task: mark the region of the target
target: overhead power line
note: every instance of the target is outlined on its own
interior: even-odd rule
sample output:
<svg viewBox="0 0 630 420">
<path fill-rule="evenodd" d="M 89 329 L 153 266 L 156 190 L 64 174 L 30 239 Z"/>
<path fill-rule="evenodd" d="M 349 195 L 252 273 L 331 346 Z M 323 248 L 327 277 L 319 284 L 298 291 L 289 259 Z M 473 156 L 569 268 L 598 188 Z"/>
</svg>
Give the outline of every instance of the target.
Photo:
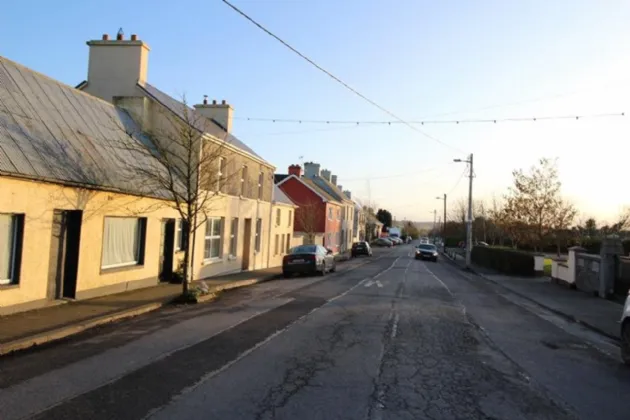
<svg viewBox="0 0 630 420">
<path fill-rule="evenodd" d="M 572 120 L 589 119 L 611 117 L 621 117 L 625 116 L 625 112 L 619 113 L 608 113 L 575 115 L 567 115 L 523 117 L 494 118 L 476 119 L 442 120 L 421 120 L 417 121 L 379 120 L 319 120 L 299 119 L 277 118 L 235 117 L 235 119 L 257 122 L 285 123 L 308 124 L 341 125 L 380 125 L 417 124 L 421 125 L 430 124 L 458 124 L 481 123 L 525 122 L 530 122 L 554 120 Z"/>
<path fill-rule="evenodd" d="M 328 76 L 354 94 L 393 118 L 400 123 L 405 125 L 429 139 L 448 147 L 463 153 L 461 150 L 444 142 L 443 141 L 428 134 L 402 119 L 398 116 L 361 93 L 352 87 L 335 75 L 318 64 L 307 56 L 273 33 L 244 12 L 232 4 L 227 0 L 221 0 L 227 5 L 243 17 L 249 21 L 261 30 L 279 42 L 320 71 Z"/>
</svg>

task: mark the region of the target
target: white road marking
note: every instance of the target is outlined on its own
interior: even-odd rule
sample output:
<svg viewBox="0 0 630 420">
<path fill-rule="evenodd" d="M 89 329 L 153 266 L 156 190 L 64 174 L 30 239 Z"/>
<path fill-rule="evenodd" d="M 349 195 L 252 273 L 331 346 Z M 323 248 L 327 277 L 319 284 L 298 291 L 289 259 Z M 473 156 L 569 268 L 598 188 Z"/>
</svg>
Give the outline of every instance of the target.
<svg viewBox="0 0 630 420">
<path fill-rule="evenodd" d="M 452 292 L 446 284 L 437 276 L 427 267 L 426 263 L 423 262 L 423 266 L 424 265 L 427 272 L 443 286 L 448 292 L 451 296 L 454 296 Z"/>
<path fill-rule="evenodd" d="M 399 257 L 397 257 L 391 265 L 386 269 L 380 272 L 373 277 L 373 279 L 377 279 L 379 277 L 383 274 L 391 270 L 399 259 L 401 258 Z"/>
<path fill-rule="evenodd" d="M 394 317 L 393 326 L 392 324 L 391 338 L 393 339 L 396 337 L 397 333 L 398 326 L 399 320 L 399 315 L 397 312 Z"/>
<path fill-rule="evenodd" d="M 366 282 L 364 286 L 366 287 L 370 287 L 375 284 L 380 288 L 384 287 L 383 286 L 383 284 L 378 280 L 369 280 L 371 281 Z"/>
</svg>

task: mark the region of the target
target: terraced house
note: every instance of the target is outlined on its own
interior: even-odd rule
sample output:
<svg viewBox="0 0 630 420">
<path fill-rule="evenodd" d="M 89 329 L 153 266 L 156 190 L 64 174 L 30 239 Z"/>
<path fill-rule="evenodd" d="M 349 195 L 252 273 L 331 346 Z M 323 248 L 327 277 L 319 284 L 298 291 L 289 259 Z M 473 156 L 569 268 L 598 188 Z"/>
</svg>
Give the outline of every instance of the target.
<svg viewBox="0 0 630 420">
<path fill-rule="evenodd" d="M 149 286 L 168 280 L 179 265 L 184 249 L 190 246 L 192 257 L 192 274 L 195 279 L 244 270 L 264 268 L 273 263 L 269 250 L 270 238 L 274 235 L 272 198 L 274 167 L 231 134 L 232 109 L 228 104 L 204 101 L 192 108 L 147 83 L 149 47 L 134 36 L 128 41 L 120 35 L 112 41 L 105 35 L 102 40 L 88 42 L 90 49 L 88 79 L 75 89 L 0 57 L 0 269 L 0 315 L 45 306 L 59 299 L 82 299 Z M 194 160 L 213 153 L 216 158 L 205 162 L 196 178 L 198 191 L 210 191 L 207 211 L 196 220 L 199 227 L 189 239 L 167 185 L 154 182 L 150 175 L 165 169 L 153 156 L 173 145 L 168 141 L 183 132 L 194 132 L 201 139 Z"/>
</svg>

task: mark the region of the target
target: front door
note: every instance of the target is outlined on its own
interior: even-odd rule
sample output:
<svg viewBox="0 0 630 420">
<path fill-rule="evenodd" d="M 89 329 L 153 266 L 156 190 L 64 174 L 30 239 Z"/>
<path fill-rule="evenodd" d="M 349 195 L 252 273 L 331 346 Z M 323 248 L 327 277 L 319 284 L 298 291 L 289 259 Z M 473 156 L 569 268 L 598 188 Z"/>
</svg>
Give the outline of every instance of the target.
<svg viewBox="0 0 630 420">
<path fill-rule="evenodd" d="M 80 239 L 82 219 L 82 211 L 78 210 L 55 210 L 53 215 L 52 238 L 50 252 L 50 257 L 49 274 L 47 296 L 51 299 L 58 299 L 65 298 L 74 299 L 76 296 L 78 267 L 79 257 Z"/>
<path fill-rule="evenodd" d="M 242 270 L 249 270 L 250 260 L 251 233 L 251 227 L 252 219 L 250 218 L 245 219 L 244 228 L 243 250 L 242 257 Z"/>
<path fill-rule="evenodd" d="M 175 219 L 163 219 L 161 226 L 160 252 L 159 265 L 159 280 L 165 282 L 171 281 L 173 272 L 174 238 L 175 240 Z"/>
</svg>

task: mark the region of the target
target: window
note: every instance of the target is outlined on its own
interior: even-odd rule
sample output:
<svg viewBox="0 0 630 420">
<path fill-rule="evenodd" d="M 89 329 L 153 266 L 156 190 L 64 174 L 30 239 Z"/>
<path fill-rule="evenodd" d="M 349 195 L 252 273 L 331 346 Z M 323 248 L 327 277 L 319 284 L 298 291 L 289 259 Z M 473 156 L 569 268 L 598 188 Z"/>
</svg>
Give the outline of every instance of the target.
<svg viewBox="0 0 630 420">
<path fill-rule="evenodd" d="M 22 244 L 23 235 L 24 215 L 12 214 L 0 214 L 0 285 L 15 284 L 19 284 L 19 278 L 21 262 Z"/>
<path fill-rule="evenodd" d="M 178 219 L 176 227 L 176 251 L 183 251 L 187 248 L 188 242 L 188 237 L 187 239 L 188 232 L 187 223 L 182 219 Z"/>
<path fill-rule="evenodd" d="M 226 174 L 226 159 L 222 157 L 219 158 L 216 188 L 217 191 L 223 191 L 223 187 Z"/>
<path fill-rule="evenodd" d="M 281 235 L 281 240 L 280 253 L 283 253 L 285 249 L 285 236 L 283 235 Z"/>
<path fill-rule="evenodd" d="M 279 253 L 279 236 L 277 233 L 275 236 L 275 248 L 274 255 L 278 255 Z"/>
<path fill-rule="evenodd" d="M 290 227 L 292 225 L 293 217 L 292 210 L 289 210 L 288 217 L 288 226 Z"/>
<path fill-rule="evenodd" d="M 241 178 L 240 195 L 242 196 L 246 196 L 247 178 L 248 173 L 247 170 L 247 166 L 243 166 L 242 170 L 241 171 Z"/>
<path fill-rule="evenodd" d="M 340 220 L 341 216 L 341 210 L 339 209 L 337 209 L 337 220 Z"/>
<path fill-rule="evenodd" d="M 220 258 L 222 255 L 222 244 L 223 218 L 209 218 L 206 222 L 206 227 L 204 249 L 204 260 Z"/>
<path fill-rule="evenodd" d="M 110 217 L 105 217 L 104 222 L 103 248 L 102 255 L 102 269 L 144 264 L 143 263 L 144 245 L 145 236 L 146 218 Z"/>
<path fill-rule="evenodd" d="M 281 209 L 276 209 L 276 226 L 280 226 L 281 222 Z"/>
<path fill-rule="evenodd" d="M 286 234 L 286 253 L 288 254 L 290 250 L 291 236 L 290 234 Z"/>
<path fill-rule="evenodd" d="M 333 219 L 333 209 L 331 208 L 329 208 L 328 215 L 328 219 L 331 220 Z"/>
<path fill-rule="evenodd" d="M 262 233 L 262 219 L 258 218 L 256 222 L 255 241 L 255 249 L 256 253 L 261 251 Z"/>
<path fill-rule="evenodd" d="M 232 218 L 231 223 L 230 232 L 230 236 L 229 255 L 233 257 L 237 255 L 238 228 L 238 226 L 239 218 Z"/>
<path fill-rule="evenodd" d="M 258 199 L 261 200 L 263 199 L 263 192 L 264 178 L 264 174 L 261 170 L 259 173 L 258 184 Z"/>
</svg>

